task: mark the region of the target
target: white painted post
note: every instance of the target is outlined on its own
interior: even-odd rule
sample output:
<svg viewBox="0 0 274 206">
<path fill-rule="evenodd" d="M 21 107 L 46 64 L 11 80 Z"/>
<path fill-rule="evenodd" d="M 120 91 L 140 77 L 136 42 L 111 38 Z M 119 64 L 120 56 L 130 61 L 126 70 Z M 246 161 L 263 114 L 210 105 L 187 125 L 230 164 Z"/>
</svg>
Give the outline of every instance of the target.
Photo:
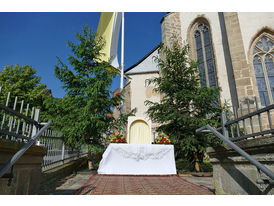
<svg viewBox="0 0 274 206">
<path fill-rule="evenodd" d="M 120 92 L 122 92 L 123 88 L 123 83 L 124 73 L 124 69 L 123 71 L 124 67 L 124 12 L 122 12 L 122 29 L 121 33 L 122 31 L 121 44 L 121 72 L 120 87 Z"/>
<path fill-rule="evenodd" d="M 227 123 L 226 116 L 226 115 L 223 111 L 221 114 L 221 120 L 222 126 L 223 136 L 225 136 L 228 140 L 229 138 L 228 131 L 226 127 L 225 128 L 226 121 Z"/>
<path fill-rule="evenodd" d="M 12 131 L 13 123 L 17 120 L 13 117 L 15 116 L 11 116 L 9 119 L 9 131 L 10 133 Z M 18 98 L 16 95 L 13 108 L 14 112 L 16 109 L 16 107 Z M 16 138 L 12 136 L 11 135 L 11 140 L 14 140 Z M 8 135 L 7 134 L 6 139 L 8 139 Z"/>
<path fill-rule="evenodd" d="M 122 31 L 121 40 L 121 72 L 120 87 L 120 94 L 122 93 L 124 84 L 123 82 L 124 78 L 124 12 L 122 12 L 122 26 L 121 31 L 122 29 L 121 33 Z M 124 104 L 122 100 L 120 103 L 121 105 L 120 109 L 120 113 L 123 113 L 123 108 Z"/>
<path fill-rule="evenodd" d="M 4 112 L 1 126 L 1 128 L 2 130 L 5 122 L 6 112 Z M 8 92 L 7 98 L 5 106 L 8 107 L 9 100 L 10 96 L 10 92 Z"/>
<path fill-rule="evenodd" d="M 62 160 L 64 164 L 65 149 L 65 145 L 63 140 L 62 143 Z"/>
<path fill-rule="evenodd" d="M 37 122 L 39 122 L 40 110 L 41 109 L 35 109 L 34 120 Z M 33 125 L 31 137 L 35 136 L 38 131 L 38 128 L 34 125 Z"/>
</svg>

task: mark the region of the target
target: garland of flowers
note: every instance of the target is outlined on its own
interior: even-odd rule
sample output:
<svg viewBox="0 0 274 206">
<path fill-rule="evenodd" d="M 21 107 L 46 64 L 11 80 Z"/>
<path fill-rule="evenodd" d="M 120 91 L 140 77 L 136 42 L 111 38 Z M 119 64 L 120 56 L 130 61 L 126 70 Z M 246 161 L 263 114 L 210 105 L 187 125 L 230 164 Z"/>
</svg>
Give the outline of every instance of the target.
<svg viewBox="0 0 274 206">
<path fill-rule="evenodd" d="M 159 135 L 156 137 L 155 143 L 158 144 L 170 144 L 171 142 L 167 135 L 163 134 Z"/>
<path fill-rule="evenodd" d="M 126 136 L 125 138 L 119 129 L 118 131 L 114 132 L 111 138 L 110 137 L 110 142 L 113 143 L 127 143 L 127 141 Z"/>
</svg>

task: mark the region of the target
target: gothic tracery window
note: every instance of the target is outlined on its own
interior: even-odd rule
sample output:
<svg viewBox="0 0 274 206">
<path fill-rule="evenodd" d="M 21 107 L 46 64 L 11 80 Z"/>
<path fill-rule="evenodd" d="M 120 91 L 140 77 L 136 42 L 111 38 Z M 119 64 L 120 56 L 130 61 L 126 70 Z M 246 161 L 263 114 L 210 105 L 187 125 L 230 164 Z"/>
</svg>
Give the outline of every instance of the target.
<svg viewBox="0 0 274 206">
<path fill-rule="evenodd" d="M 267 105 L 274 102 L 274 65 L 273 61 L 274 57 L 274 41 L 269 36 L 263 35 L 256 43 L 253 50 L 253 64 L 258 90 L 262 106 L 263 105 Z"/>
<path fill-rule="evenodd" d="M 198 23 L 194 31 L 194 35 L 196 47 L 196 52 L 197 58 L 199 62 L 199 70 L 201 78 L 201 86 L 203 87 L 208 86 L 206 87 L 216 88 L 217 86 L 215 70 L 215 65 L 213 56 L 213 52 L 210 33 L 209 26 L 204 23 Z"/>
</svg>

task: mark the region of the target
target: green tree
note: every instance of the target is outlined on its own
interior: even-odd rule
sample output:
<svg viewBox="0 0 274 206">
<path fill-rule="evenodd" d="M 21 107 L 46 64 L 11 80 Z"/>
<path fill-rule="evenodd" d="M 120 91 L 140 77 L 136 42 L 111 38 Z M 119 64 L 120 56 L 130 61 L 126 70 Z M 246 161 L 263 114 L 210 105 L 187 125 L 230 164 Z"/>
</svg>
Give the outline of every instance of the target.
<svg viewBox="0 0 274 206">
<path fill-rule="evenodd" d="M 163 45 L 160 46 L 160 53 L 163 58 L 155 57 L 155 61 L 157 62 L 160 69 L 160 76 L 149 80 L 149 84 L 153 84 L 155 87 L 155 91 L 163 95 L 159 103 L 156 102 L 146 101 L 146 103 L 149 107 L 147 113 L 153 121 L 160 123 L 160 126 L 156 129 L 165 133 L 171 138 L 175 148 L 175 153 L 176 159 L 185 157 L 192 161 L 197 160 L 201 161 L 206 148 L 211 144 L 216 142 L 216 138 L 204 133 L 195 133 L 196 129 L 207 124 L 214 125 L 218 123 L 216 116 L 215 116 L 220 110 L 218 99 L 219 88 L 213 89 L 205 87 L 200 87 L 200 80 L 199 76 L 198 63 L 193 61 L 189 60 L 188 56 L 189 46 L 180 47 L 178 43 L 174 42 L 170 48 Z M 195 165 L 196 170 L 199 170 L 199 165 Z"/>
<path fill-rule="evenodd" d="M 102 38 L 95 38 L 95 34 L 86 25 L 83 29 L 82 33 L 77 33 L 76 36 L 78 40 L 77 45 L 69 41 L 68 44 L 73 54 L 67 58 L 71 68 L 59 59 L 57 64 L 55 67 L 55 74 L 58 79 L 60 79 L 66 92 L 65 98 L 48 100 L 47 104 L 50 115 L 56 127 L 60 128 L 64 135 L 68 144 L 74 146 L 80 143 L 85 143 L 89 145 L 89 148 L 103 148 L 105 136 L 110 132 L 110 128 L 114 119 L 112 116 L 112 108 L 118 105 L 118 102 L 122 100 L 119 94 L 113 98 L 111 88 L 112 79 L 117 75 L 117 71 L 113 69 L 107 70 L 105 69 L 110 67 L 109 63 L 100 61 L 101 54 L 101 50 L 104 45 Z"/>
<path fill-rule="evenodd" d="M 0 85 L 2 88 L 1 94 L 2 98 L 1 98 L 3 103 L 6 99 L 8 92 L 11 92 L 11 102 L 13 101 L 15 96 L 17 96 L 19 100 L 23 100 L 27 103 L 38 108 L 43 108 L 43 102 L 47 95 L 46 89 L 46 85 L 40 82 L 41 79 L 42 78 L 36 75 L 36 70 L 31 66 L 27 65 L 21 66 L 17 64 L 15 66 L 9 65 L 4 67 L 3 71 L 0 74 Z"/>
</svg>

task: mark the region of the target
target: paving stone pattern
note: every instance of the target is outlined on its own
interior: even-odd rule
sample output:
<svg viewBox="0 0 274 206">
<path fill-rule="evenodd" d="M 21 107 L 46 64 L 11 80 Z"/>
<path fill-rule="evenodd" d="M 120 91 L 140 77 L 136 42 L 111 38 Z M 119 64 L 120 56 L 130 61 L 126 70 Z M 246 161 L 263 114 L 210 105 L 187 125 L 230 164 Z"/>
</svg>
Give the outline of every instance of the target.
<svg viewBox="0 0 274 206">
<path fill-rule="evenodd" d="M 163 175 L 159 176 L 143 175 L 145 176 L 140 175 L 136 176 L 132 175 L 103 175 L 93 174 L 88 180 L 75 194 L 82 195 L 213 195 L 214 193 L 206 188 L 190 182 L 183 178 L 176 175 Z"/>
</svg>

